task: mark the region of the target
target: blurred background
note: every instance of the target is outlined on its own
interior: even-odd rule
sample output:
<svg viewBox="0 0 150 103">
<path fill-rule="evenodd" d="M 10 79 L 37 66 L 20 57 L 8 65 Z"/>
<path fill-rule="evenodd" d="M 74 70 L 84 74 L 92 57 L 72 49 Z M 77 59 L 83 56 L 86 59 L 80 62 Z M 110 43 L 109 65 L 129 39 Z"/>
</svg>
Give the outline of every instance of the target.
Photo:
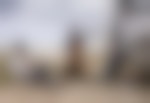
<svg viewBox="0 0 150 103">
<path fill-rule="evenodd" d="M 146 103 L 150 102 L 149 96 L 150 76 L 150 12 L 149 14 L 150 6 L 150 1 L 146 0 L 70 0 L 0 0 L 0 92 L 0 102 L 5 103 L 83 103 Z"/>
</svg>

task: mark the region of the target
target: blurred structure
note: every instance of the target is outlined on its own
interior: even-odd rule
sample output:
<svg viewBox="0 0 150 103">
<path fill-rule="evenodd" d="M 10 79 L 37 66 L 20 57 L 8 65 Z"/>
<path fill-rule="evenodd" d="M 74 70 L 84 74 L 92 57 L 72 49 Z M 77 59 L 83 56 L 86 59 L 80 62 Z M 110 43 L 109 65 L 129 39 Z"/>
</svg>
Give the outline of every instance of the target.
<svg viewBox="0 0 150 103">
<path fill-rule="evenodd" d="M 146 11 L 150 9 L 148 8 L 147 8 L 150 3 L 147 2 L 147 0 L 142 1 L 138 0 L 124 0 L 120 2 L 120 13 L 118 16 L 115 29 L 114 41 L 114 52 L 112 61 L 110 67 L 110 75 L 109 73 L 110 78 L 119 79 L 134 83 L 136 83 L 139 85 L 145 85 L 150 84 L 150 61 L 149 63 L 150 57 L 149 58 L 150 53 L 149 51 L 150 45 L 150 34 L 149 27 L 150 21 L 149 17 L 150 17 L 148 12 Z"/>
<path fill-rule="evenodd" d="M 11 64 L 9 69 L 11 70 L 12 75 L 15 80 L 19 80 L 19 82 L 24 82 L 32 84 L 40 85 L 44 85 L 49 83 L 50 82 L 50 78 L 51 74 L 49 72 L 50 67 L 43 61 L 37 58 L 34 58 L 27 47 L 27 46 L 23 40 L 17 40 L 15 44 L 14 45 L 13 49 L 12 58 L 11 58 L 12 60 L 10 64 Z"/>
</svg>

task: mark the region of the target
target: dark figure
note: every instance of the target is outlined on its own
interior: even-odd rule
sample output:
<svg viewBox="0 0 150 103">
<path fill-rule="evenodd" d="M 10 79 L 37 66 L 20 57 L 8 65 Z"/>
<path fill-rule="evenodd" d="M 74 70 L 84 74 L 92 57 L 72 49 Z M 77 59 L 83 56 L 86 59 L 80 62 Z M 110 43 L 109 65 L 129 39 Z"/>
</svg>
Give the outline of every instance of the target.
<svg viewBox="0 0 150 103">
<path fill-rule="evenodd" d="M 67 69 L 67 74 L 69 77 L 70 78 L 77 78 L 83 76 L 82 66 L 81 62 L 82 64 L 82 57 L 81 59 L 82 55 L 82 43 L 83 45 L 82 39 L 80 35 L 80 34 L 79 30 L 75 30 L 71 32 L 72 35 L 70 36 L 72 36 L 70 40 L 70 44 L 69 48 L 70 52 L 70 61 L 69 65 L 70 63 L 68 70 Z"/>
<path fill-rule="evenodd" d="M 118 29 L 115 33 L 113 40 L 114 42 L 113 41 L 114 45 L 112 46 L 114 46 L 112 54 L 112 58 L 111 56 L 110 61 L 108 65 L 108 71 L 109 69 L 108 74 L 108 79 L 110 80 L 114 80 L 112 81 L 119 79 L 119 77 L 121 73 L 124 62 L 125 64 L 126 58 L 126 54 L 122 39 L 121 34 L 121 32 L 119 32 L 119 27 L 116 29 Z"/>
</svg>

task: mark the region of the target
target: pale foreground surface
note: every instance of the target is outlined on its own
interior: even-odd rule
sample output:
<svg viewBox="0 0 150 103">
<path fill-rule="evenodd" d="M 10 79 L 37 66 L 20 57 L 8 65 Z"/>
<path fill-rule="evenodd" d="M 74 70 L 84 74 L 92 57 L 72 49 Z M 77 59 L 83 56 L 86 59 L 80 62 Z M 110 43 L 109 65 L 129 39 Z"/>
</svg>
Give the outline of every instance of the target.
<svg viewBox="0 0 150 103">
<path fill-rule="evenodd" d="M 71 82 L 61 83 L 57 85 L 52 85 L 54 86 L 40 88 L 40 87 L 23 86 L 15 85 L 5 86 L 0 88 L 0 103 L 149 103 L 150 101 L 150 92 L 146 90 L 147 91 L 141 91 L 143 90 L 133 88 L 128 86 L 122 85 L 113 85 L 102 83 L 97 84 L 92 82 L 93 83 L 89 82 L 81 81 L 79 82 Z"/>
</svg>

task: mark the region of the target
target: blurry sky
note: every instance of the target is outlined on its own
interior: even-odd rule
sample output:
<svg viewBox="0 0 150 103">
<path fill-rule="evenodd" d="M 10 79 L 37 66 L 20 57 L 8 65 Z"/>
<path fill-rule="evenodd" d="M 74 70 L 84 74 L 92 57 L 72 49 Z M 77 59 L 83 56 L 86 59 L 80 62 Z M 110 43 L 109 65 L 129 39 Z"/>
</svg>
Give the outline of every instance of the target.
<svg viewBox="0 0 150 103">
<path fill-rule="evenodd" d="M 93 42 L 94 41 L 100 37 L 98 41 L 105 41 L 107 36 L 107 33 L 109 29 L 109 24 L 110 24 L 115 13 L 116 7 L 115 9 L 116 1 L 118 0 L 0 0 L 0 44 L 1 48 L 6 47 L 7 47 L 13 44 L 15 40 L 22 40 L 28 43 L 29 46 L 34 50 L 44 50 L 49 48 L 57 51 L 61 48 L 63 48 L 65 42 L 69 34 L 67 33 L 72 25 L 74 24 L 78 25 L 86 31 L 89 35 L 84 37 L 89 38 L 89 42 Z"/>
</svg>

